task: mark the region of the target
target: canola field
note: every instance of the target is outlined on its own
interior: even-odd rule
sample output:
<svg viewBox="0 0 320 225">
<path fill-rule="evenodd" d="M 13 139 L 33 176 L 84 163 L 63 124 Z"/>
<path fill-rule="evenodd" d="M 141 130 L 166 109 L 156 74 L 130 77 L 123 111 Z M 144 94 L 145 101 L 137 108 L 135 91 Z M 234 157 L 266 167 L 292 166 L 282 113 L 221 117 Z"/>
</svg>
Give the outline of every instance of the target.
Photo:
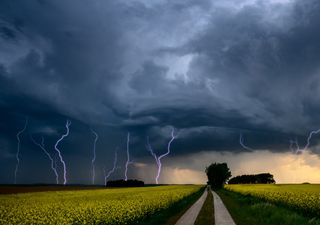
<svg viewBox="0 0 320 225">
<path fill-rule="evenodd" d="M 228 190 L 240 193 L 246 195 L 250 195 L 267 201 L 285 206 L 296 210 L 306 215 L 320 217 L 320 185 L 316 184 L 285 184 L 281 185 L 271 184 L 266 185 L 262 184 L 256 184 L 254 185 L 227 185 L 224 187 Z"/>
<path fill-rule="evenodd" d="M 178 185 L 174 186 L 165 186 L 134 188 L 125 188 L 109 189 L 70 191 L 58 191 L 18 194 L 0 195 L 0 224 L 73 224 L 135 224 L 147 217 L 171 206 L 171 205 L 200 190 L 204 186 L 190 185 Z"/>
</svg>

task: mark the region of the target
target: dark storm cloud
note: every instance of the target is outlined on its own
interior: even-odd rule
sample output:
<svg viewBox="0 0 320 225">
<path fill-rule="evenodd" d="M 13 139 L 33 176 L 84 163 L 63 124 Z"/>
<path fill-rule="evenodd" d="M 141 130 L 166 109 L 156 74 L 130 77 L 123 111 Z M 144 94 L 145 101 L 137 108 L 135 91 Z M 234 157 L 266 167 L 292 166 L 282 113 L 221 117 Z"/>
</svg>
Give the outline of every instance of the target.
<svg viewBox="0 0 320 225">
<path fill-rule="evenodd" d="M 43 134 L 51 147 L 63 132 L 66 119 L 72 119 L 70 139 L 64 143 L 66 157 L 69 162 L 76 156 L 79 162 L 90 165 L 92 142 L 90 127 L 96 129 L 101 136 L 98 146 L 102 157 L 100 164 L 104 164 L 107 158 L 112 159 L 114 148 L 125 148 L 126 132 L 130 131 L 132 135 L 131 146 L 134 158 L 148 154 L 145 148 L 146 137 L 149 136 L 154 148 L 161 152 L 166 149 L 172 127 L 176 127 L 179 137 L 172 146 L 177 150 L 173 154 L 181 155 L 202 150 L 239 151 L 239 134 L 243 133 L 247 144 L 255 149 L 269 149 L 273 151 L 286 151 L 290 140 L 297 137 L 303 146 L 307 132 L 320 126 L 319 102 L 320 14 L 320 4 L 317 0 L 299 1 L 242 1 L 227 0 L 209 1 L 99 1 L 5 1 L 0 2 L 0 145 L 2 158 L 10 159 L 6 168 L 13 164 L 16 145 L 15 133 L 23 127 L 25 117 L 29 118 L 30 124 L 24 137 L 25 147 L 23 151 L 31 160 L 38 153 L 29 139 L 29 132 L 39 139 Z M 70 167 L 76 171 L 77 163 Z"/>
<path fill-rule="evenodd" d="M 26 3 L 22 1 L 13 3 L 8 1 L 2 9 L 3 20 L 10 21 L 21 20 L 24 25 L 20 31 L 16 29 L 16 36 L 14 40 L 2 40 L 3 48 L 8 50 L 3 54 L 5 62 L 3 64 L 5 72 L 4 77 L 8 79 L 10 83 L 14 83 L 12 88 L 42 101 L 52 105 L 61 113 L 81 119 L 86 113 L 99 117 L 103 112 L 108 113 L 100 96 L 105 95 L 104 100 L 112 94 L 108 91 L 109 79 L 115 81 L 119 75 L 117 74 L 121 48 L 119 48 L 119 38 L 116 21 L 111 18 L 117 18 L 107 5 L 103 12 L 98 5 L 82 4 L 75 8 L 71 2 L 63 4 L 51 2 L 40 4 L 38 2 Z M 95 13 L 97 16 L 88 16 Z"/>
<path fill-rule="evenodd" d="M 310 129 L 319 126 L 318 117 L 313 114 L 317 111 L 307 109 L 318 101 L 319 64 L 318 60 L 320 51 L 319 38 L 319 17 L 317 12 L 320 3 L 313 1 L 298 1 L 292 6 L 279 6 L 260 4 L 249 6 L 235 12 L 224 9 L 214 11 L 210 24 L 205 32 L 185 46 L 196 56 L 193 62 L 194 69 L 210 79 L 215 79 L 219 83 L 215 89 L 220 97 L 235 104 L 225 106 L 237 111 L 244 117 L 249 117 L 250 123 L 255 123 L 262 126 L 300 134 L 306 132 Z M 290 11 L 289 16 L 284 10 Z"/>
</svg>

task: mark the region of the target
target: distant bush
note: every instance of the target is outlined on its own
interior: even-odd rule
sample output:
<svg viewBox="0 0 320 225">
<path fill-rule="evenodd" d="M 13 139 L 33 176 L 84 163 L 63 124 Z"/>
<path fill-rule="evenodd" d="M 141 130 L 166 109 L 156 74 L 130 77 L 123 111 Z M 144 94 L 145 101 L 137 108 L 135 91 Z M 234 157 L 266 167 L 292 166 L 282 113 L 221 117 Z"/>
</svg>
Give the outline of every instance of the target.
<svg viewBox="0 0 320 225">
<path fill-rule="evenodd" d="M 229 180 L 228 184 L 271 184 L 275 183 L 275 181 L 272 174 L 268 173 L 260 173 L 262 174 L 248 175 L 243 175 L 234 177 Z"/>
<path fill-rule="evenodd" d="M 112 180 L 107 182 L 106 186 L 109 187 L 142 187 L 144 186 L 144 182 L 139 180 L 128 180 L 126 181 L 122 179 L 123 180 Z"/>
</svg>

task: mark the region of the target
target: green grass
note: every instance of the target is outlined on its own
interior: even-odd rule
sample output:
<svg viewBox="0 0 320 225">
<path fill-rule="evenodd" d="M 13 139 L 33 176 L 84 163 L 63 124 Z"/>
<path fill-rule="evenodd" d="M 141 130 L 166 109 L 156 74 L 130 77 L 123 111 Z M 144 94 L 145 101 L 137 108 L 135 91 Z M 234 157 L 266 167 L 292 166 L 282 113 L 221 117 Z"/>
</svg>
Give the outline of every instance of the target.
<svg viewBox="0 0 320 225">
<path fill-rule="evenodd" d="M 195 222 L 195 225 L 209 225 L 207 224 L 213 225 L 214 223 L 214 213 L 213 200 L 213 196 L 211 192 L 212 191 L 208 191 L 208 194 L 203 206 Z"/>
<path fill-rule="evenodd" d="M 191 195 L 186 197 L 180 201 L 172 205 L 168 208 L 156 214 L 154 214 L 147 218 L 143 221 L 138 224 L 141 225 L 174 225 L 185 212 L 200 198 L 205 188 L 201 188 L 200 190 L 195 193 Z"/>
<path fill-rule="evenodd" d="M 294 211 L 281 206 L 279 206 L 252 196 L 244 195 L 226 190 L 221 190 L 217 192 L 223 201 L 230 213 L 232 217 L 237 225 L 320 225 L 320 220 L 317 218 L 309 218 L 302 215 Z"/>
</svg>

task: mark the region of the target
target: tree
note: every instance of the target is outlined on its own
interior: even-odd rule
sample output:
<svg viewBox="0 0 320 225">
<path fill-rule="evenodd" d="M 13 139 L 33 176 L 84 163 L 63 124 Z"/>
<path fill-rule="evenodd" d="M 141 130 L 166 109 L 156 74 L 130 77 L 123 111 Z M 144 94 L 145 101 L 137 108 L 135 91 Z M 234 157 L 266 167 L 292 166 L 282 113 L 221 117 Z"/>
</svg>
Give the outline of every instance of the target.
<svg viewBox="0 0 320 225">
<path fill-rule="evenodd" d="M 123 180 L 111 180 L 107 182 L 106 186 L 109 187 L 142 187 L 144 186 L 144 182 L 139 180 L 128 180 L 126 181 L 122 179 Z"/>
<path fill-rule="evenodd" d="M 275 183 L 275 181 L 272 174 L 268 173 L 260 173 L 262 174 L 248 175 L 243 175 L 234 177 L 230 179 L 228 183 L 231 184 L 271 184 Z"/>
<path fill-rule="evenodd" d="M 212 185 L 210 186 L 217 189 L 224 187 L 223 186 L 226 182 L 231 176 L 231 174 L 230 170 L 227 165 L 227 163 L 213 163 L 208 167 L 207 167 L 205 171 L 207 175 L 208 179 L 208 184 Z"/>
<path fill-rule="evenodd" d="M 275 181 L 273 175 L 269 173 L 263 173 L 255 175 L 257 176 L 257 183 L 266 184 L 271 184 L 275 183 Z"/>
</svg>

